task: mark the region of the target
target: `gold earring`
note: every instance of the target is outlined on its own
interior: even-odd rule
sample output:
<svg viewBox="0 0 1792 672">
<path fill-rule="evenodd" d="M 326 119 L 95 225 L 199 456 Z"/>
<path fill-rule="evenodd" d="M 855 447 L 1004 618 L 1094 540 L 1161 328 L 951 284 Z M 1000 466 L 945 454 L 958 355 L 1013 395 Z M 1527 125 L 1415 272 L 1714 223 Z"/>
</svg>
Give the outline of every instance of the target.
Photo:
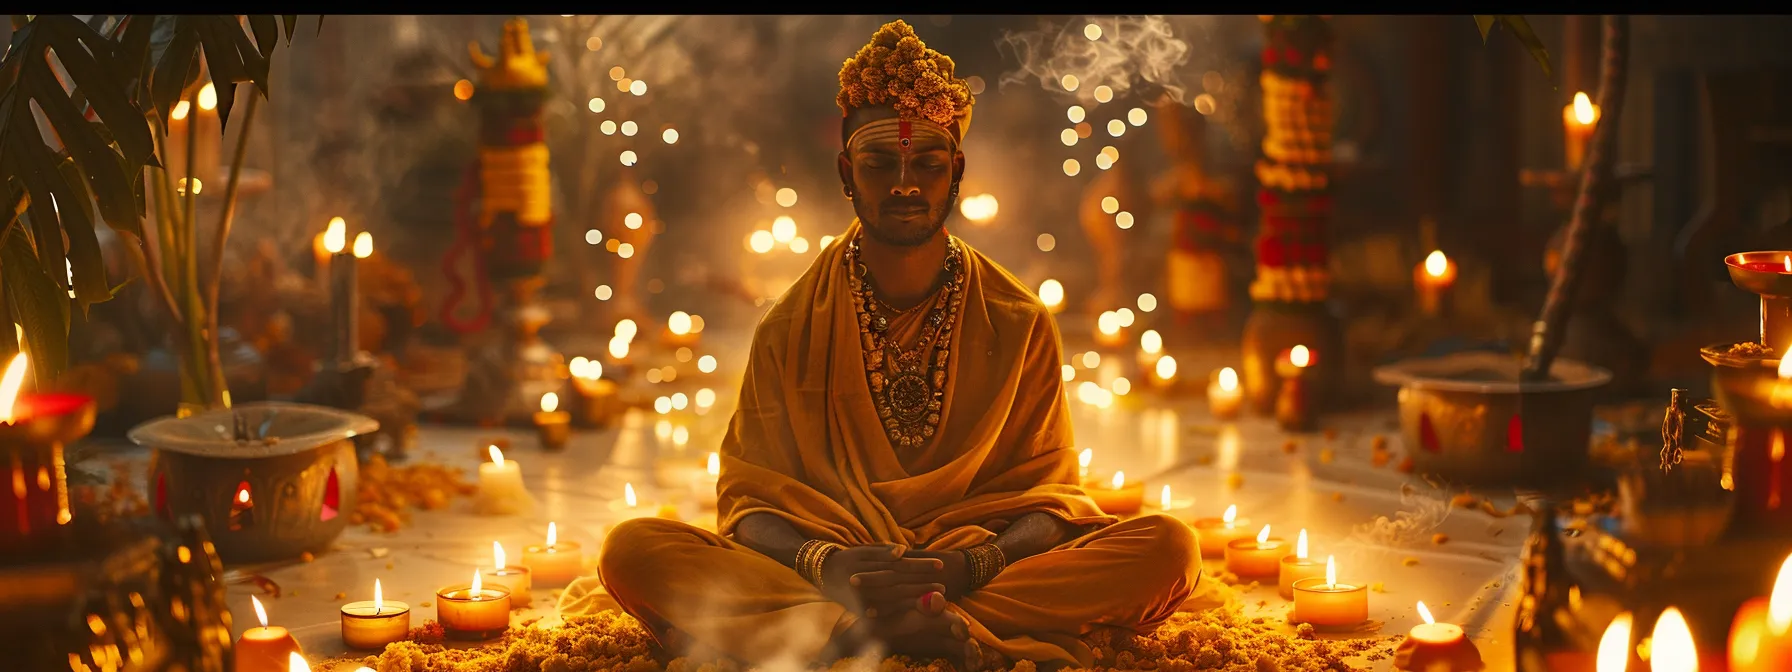
<svg viewBox="0 0 1792 672">
<path fill-rule="evenodd" d="M 853 198 L 853 192 L 850 186 L 843 185 L 843 193 L 845 198 L 849 200 Z"/>
</svg>

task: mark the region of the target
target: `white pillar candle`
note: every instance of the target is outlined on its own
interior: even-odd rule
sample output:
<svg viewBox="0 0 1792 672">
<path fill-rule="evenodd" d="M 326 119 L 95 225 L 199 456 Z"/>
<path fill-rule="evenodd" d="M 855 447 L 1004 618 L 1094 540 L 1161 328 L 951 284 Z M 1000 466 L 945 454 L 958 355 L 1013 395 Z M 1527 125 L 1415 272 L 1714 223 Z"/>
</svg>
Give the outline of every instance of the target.
<svg viewBox="0 0 1792 672">
<path fill-rule="evenodd" d="M 581 546 L 575 542 L 565 542 L 558 540 L 556 524 L 550 521 L 545 545 L 525 547 L 522 563 L 531 573 L 533 582 L 537 582 L 546 587 L 558 587 L 566 585 L 583 574 L 583 559 Z"/>
<path fill-rule="evenodd" d="M 509 590 L 512 608 L 528 607 L 531 603 L 532 574 L 527 567 L 507 565 L 505 552 L 499 542 L 493 541 L 494 567 L 482 572 L 481 576 L 485 585 Z"/>
<path fill-rule="evenodd" d="M 474 506 L 479 513 L 490 515 L 511 515 L 527 513 L 532 507 L 532 501 L 524 485 L 519 465 L 512 461 L 505 460 L 501 451 L 495 445 L 487 447 L 492 460 L 479 466 L 479 487 Z"/>
</svg>

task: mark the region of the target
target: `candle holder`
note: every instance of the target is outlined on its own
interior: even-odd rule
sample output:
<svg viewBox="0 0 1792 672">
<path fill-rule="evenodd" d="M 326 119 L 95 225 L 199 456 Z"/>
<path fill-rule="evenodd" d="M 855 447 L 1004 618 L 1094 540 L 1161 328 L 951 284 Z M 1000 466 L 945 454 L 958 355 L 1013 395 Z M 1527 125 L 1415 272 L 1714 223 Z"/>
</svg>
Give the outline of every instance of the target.
<svg viewBox="0 0 1792 672">
<path fill-rule="evenodd" d="M 1232 540 L 1226 544 L 1224 555 L 1226 570 L 1242 578 L 1260 578 L 1276 576 L 1279 570 L 1280 559 L 1288 550 L 1285 540 L 1278 538 L 1272 538 L 1262 541 L 1252 538 Z"/>
<path fill-rule="evenodd" d="M 1235 519 L 1229 526 L 1222 518 L 1200 518 L 1192 524 L 1196 531 L 1202 556 L 1207 559 L 1223 559 L 1228 544 L 1235 540 L 1246 539 L 1253 539 L 1255 534 L 1250 527 L 1250 520 L 1241 518 Z"/>
<path fill-rule="evenodd" d="M 607 428 L 613 426 L 624 410 L 623 406 L 619 399 L 617 383 L 609 379 L 574 376 L 572 380 L 579 403 L 574 407 L 575 419 L 581 426 L 591 428 Z"/>
<path fill-rule="evenodd" d="M 344 643 L 349 649 L 366 650 L 383 649 L 389 644 L 408 638 L 411 625 L 411 612 L 409 604 L 393 601 L 360 601 L 346 604 L 341 608 L 341 635 Z"/>
<path fill-rule="evenodd" d="M 521 608 L 529 606 L 532 602 L 532 581 L 531 570 L 525 566 L 507 566 L 502 568 L 486 569 L 481 572 L 481 579 L 483 584 L 504 589 L 510 592 L 511 608 Z"/>
<path fill-rule="evenodd" d="M 557 411 L 540 411 L 535 414 L 533 419 L 537 432 L 538 441 L 543 450 L 554 452 L 564 451 L 570 438 L 572 418 L 568 412 Z"/>
<path fill-rule="evenodd" d="M 1325 564 L 1309 558 L 1300 558 L 1295 555 L 1283 556 L 1279 566 L 1278 583 L 1278 594 L 1284 599 L 1293 600 L 1293 585 L 1298 581 L 1310 578 L 1324 578 L 1326 570 Z"/>
<path fill-rule="evenodd" d="M 482 587 L 475 591 L 471 583 L 442 588 L 437 593 L 438 622 L 442 625 L 446 638 L 465 641 L 484 641 L 498 638 L 508 631 L 511 605 L 509 591 L 501 588 Z"/>
<path fill-rule="evenodd" d="M 1504 485 L 1546 487 L 1580 478 L 1587 464 L 1592 426 L 1592 410 L 1598 390 L 1612 379 L 1608 371 L 1570 360 L 1557 359 L 1547 381 L 1520 381 L 1522 362 L 1508 355 L 1485 352 L 1467 352 L 1435 358 L 1406 360 L 1374 370 L 1375 381 L 1400 387 L 1398 397 L 1403 443 L 1417 470 L 1463 484 Z"/>
<path fill-rule="evenodd" d="M 1311 624 L 1317 628 L 1344 629 L 1357 627 L 1368 620 L 1368 602 L 1366 585 L 1328 583 L 1323 576 L 1296 581 L 1293 586 L 1294 606 L 1291 622 Z"/>
<path fill-rule="evenodd" d="M 561 541 L 550 545 L 532 545 L 525 548 L 522 565 L 531 571 L 532 582 L 547 588 L 563 587 L 584 574 L 582 549 L 578 543 Z"/>
<path fill-rule="evenodd" d="M 220 555 L 230 562 L 250 562 L 292 558 L 306 552 L 325 550 L 344 529 L 355 506 L 358 464 L 352 438 L 377 430 L 377 422 L 364 416 L 313 405 L 266 402 L 179 418 L 164 418 L 140 425 L 129 432 L 131 441 L 152 449 L 149 482 L 153 511 L 166 518 L 202 516 Z"/>
<path fill-rule="evenodd" d="M 1396 669 L 1405 672 L 1480 672 L 1486 667 L 1475 644 L 1465 634 L 1461 627 L 1446 623 L 1425 623 L 1414 627 L 1396 649 L 1393 664 Z"/>
<path fill-rule="evenodd" d="M 1307 366 L 1297 365 L 1284 356 L 1276 362 L 1277 373 L 1282 382 L 1278 391 L 1274 411 L 1274 415 L 1278 425 L 1284 432 L 1301 433 L 1313 431 L 1316 421 L 1315 414 L 1306 377 Z"/>
<path fill-rule="evenodd" d="M 1121 516 L 1139 513 L 1143 509 L 1144 484 L 1136 482 L 1124 482 L 1116 489 L 1111 481 L 1103 483 L 1085 483 L 1084 491 L 1105 514 Z"/>
</svg>

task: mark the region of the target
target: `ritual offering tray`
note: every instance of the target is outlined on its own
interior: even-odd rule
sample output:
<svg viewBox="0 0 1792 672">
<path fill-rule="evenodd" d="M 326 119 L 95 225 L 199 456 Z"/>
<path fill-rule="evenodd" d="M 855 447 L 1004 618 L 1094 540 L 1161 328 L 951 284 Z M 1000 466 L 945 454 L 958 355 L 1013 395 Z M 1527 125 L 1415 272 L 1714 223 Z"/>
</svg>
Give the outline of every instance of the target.
<svg viewBox="0 0 1792 672">
<path fill-rule="evenodd" d="M 1457 483 L 1546 488 L 1579 478 L 1587 465 L 1595 399 L 1598 389 L 1612 380 L 1609 371 L 1570 360 L 1556 360 L 1547 381 L 1520 381 L 1522 362 L 1508 355 L 1486 352 L 1466 352 L 1434 358 L 1407 360 L 1375 369 L 1376 382 L 1399 386 L 1399 412 L 1404 443 L 1416 469 Z"/>
<path fill-rule="evenodd" d="M 320 406 L 271 402 L 250 404 L 180 418 L 168 417 L 144 424 L 129 432 L 130 440 L 152 449 L 149 488 L 153 511 L 167 519 L 201 516 L 220 555 L 227 562 L 253 562 L 297 557 L 303 552 L 324 550 L 342 532 L 355 505 L 358 464 L 353 438 L 377 431 L 379 423 L 365 416 Z"/>
</svg>

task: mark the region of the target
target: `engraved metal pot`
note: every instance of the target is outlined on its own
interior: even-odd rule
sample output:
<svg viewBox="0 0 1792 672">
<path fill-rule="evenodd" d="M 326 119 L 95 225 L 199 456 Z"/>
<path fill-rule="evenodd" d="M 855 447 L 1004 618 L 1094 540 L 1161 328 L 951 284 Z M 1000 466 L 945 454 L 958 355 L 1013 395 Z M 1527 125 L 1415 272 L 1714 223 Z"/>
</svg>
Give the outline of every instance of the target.
<svg viewBox="0 0 1792 672">
<path fill-rule="evenodd" d="M 1375 369 L 1376 382 L 1399 386 L 1399 412 L 1405 449 L 1417 470 L 1461 484 L 1542 487 L 1563 484 L 1581 476 L 1587 463 L 1596 392 L 1612 380 L 1609 371 L 1570 360 L 1557 359 L 1552 368 L 1552 380 L 1537 382 L 1518 382 L 1523 363 L 1510 355 L 1485 352 L 1468 352 L 1433 358 L 1407 360 Z"/>
<path fill-rule="evenodd" d="M 366 416 L 314 405 L 269 402 L 251 404 L 179 418 L 162 418 L 138 426 L 128 434 L 133 442 L 153 449 L 148 483 L 155 512 L 170 519 L 194 514 L 202 518 L 222 560 L 233 563 L 288 559 L 309 551 L 323 551 L 343 531 L 355 506 L 358 463 L 352 438 L 377 431 L 379 423 Z"/>
</svg>

